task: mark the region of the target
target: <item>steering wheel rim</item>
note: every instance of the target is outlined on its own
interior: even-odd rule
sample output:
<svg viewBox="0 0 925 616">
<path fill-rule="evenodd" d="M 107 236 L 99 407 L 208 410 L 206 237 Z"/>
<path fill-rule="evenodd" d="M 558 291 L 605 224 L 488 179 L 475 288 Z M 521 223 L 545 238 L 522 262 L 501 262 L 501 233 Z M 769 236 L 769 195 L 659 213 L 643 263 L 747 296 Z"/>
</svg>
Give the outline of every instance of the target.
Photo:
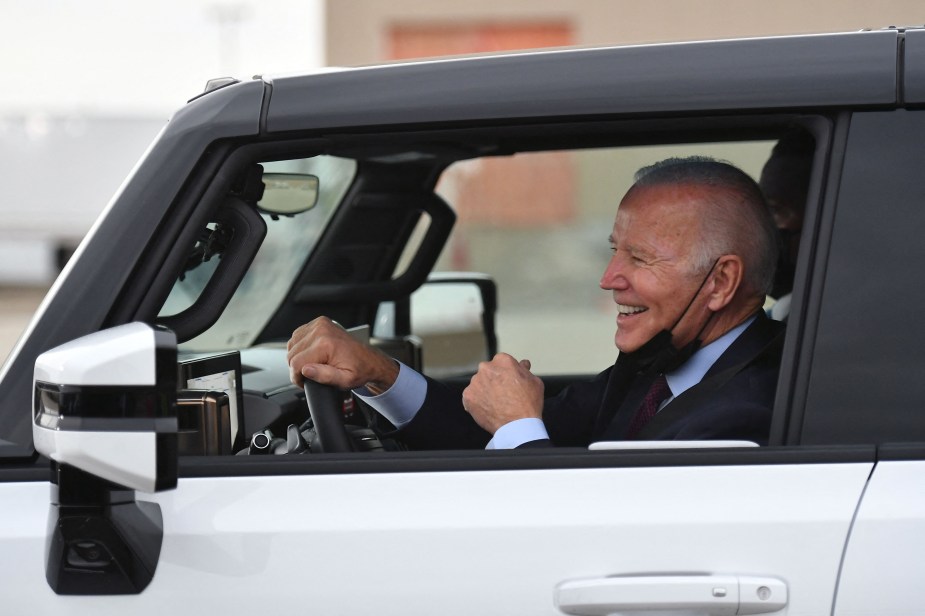
<svg viewBox="0 0 925 616">
<path fill-rule="evenodd" d="M 343 395 L 340 390 L 334 387 L 306 379 L 304 383 L 304 388 L 308 409 L 314 425 L 318 447 L 321 453 L 337 453 L 354 451 L 353 443 L 347 432 L 343 419 Z"/>
</svg>

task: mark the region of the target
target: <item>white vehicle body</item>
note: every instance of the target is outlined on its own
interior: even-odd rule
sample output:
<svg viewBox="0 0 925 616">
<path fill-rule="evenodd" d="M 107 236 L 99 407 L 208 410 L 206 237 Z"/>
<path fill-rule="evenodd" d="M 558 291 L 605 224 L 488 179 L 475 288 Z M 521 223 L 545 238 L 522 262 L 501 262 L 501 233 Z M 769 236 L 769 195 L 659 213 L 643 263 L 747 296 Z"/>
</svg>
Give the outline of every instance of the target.
<svg viewBox="0 0 925 616">
<path fill-rule="evenodd" d="M 0 374 L 0 613 L 17 615 L 302 613 L 360 615 L 646 615 L 911 616 L 923 612 L 917 591 L 925 570 L 925 413 L 925 323 L 917 307 L 925 304 L 922 181 L 925 152 L 925 28 L 550 52 L 402 64 L 220 83 L 176 113 L 116 194 L 54 286 Z M 455 402 L 478 363 L 498 351 L 527 356 L 494 321 L 519 324 L 520 339 L 542 346 L 555 339 L 556 368 L 533 367 L 550 397 L 592 374 L 587 330 L 612 358 L 613 299 L 596 288 L 616 203 L 617 181 L 650 160 L 720 148 L 753 177 L 794 128 L 810 137 L 802 228 L 787 278 L 792 296 L 766 439 L 600 443 L 494 451 L 419 446 L 343 391 L 323 390 L 324 399 L 290 384 L 285 345 L 294 328 L 321 314 L 349 328 L 371 326 L 372 343 L 421 370 Z M 282 213 L 266 207 L 274 189 L 301 206 Z M 285 192 L 290 181 L 313 197 Z M 428 349 L 441 359 L 428 374 Z M 486 197 L 493 177 L 503 190 Z M 478 163 L 454 176 L 454 165 Z"/>
</svg>

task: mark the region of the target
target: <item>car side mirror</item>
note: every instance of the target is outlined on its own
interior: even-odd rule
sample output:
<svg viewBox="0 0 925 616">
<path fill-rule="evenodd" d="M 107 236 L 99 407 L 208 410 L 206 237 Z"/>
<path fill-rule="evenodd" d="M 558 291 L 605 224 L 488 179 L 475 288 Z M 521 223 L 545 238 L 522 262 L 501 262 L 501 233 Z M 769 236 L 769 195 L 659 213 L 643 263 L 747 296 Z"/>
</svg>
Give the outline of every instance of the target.
<svg viewBox="0 0 925 616">
<path fill-rule="evenodd" d="M 175 487 L 177 480 L 177 352 L 175 335 L 168 330 L 141 323 L 132 323 L 88 335 L 45 352 L 37 358 L 34 371 L 33 438 L 36 450 L 56 463 L 70 466 L 129 489 L 154 492 Z"/>
<path fill-rule="evenodd" d="M 498 345 L 495 324 L 497 305 L 497 287 L 494 279 L 485 274 L 466 272 L 437 272 L 430 275 L 425 283 L 411 295 L 409 304 L 385 303 L 381 305 L 373 330 L 375 337 L 393 336 L 395 331 L 410 331 L 414 338 L 419 340 L 423 349 L 423 369 L 430 377 L 439 378 L 470 375 L 477 370 L 478 363 L 492 358 L 497 351 Z"/>
<path fill-rule="evenodd" d="M 158 503 L 136 502 L 134 490 L 154 492 L 177 487 L 177 341 L 172 331 L 138 322 L 93 333 L 41 354 L 34 368 L 33 437 L 36 451 L 52 460 L 52 489 L 45 562 L 47 583 L 58 594 L 73 595 L 137 594 L 147 587 L 155 573 L 163 540 L 163 519 Z"/>
</svg>

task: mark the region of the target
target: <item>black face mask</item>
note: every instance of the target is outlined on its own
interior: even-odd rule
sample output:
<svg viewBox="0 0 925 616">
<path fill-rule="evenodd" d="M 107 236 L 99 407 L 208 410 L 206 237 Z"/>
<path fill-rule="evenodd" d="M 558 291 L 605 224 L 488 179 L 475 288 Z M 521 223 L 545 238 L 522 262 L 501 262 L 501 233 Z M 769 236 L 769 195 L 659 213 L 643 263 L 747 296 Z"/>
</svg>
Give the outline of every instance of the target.
<svg viewBox="0 0 925 616">
<path fill-rule="evenodd" d="M 670 328 L 661 330 L 634 352 L 626 353 L 620 353 L 617 360 L 617 364 L 626 365 L 639 372 L 645 372 L 653 374 L 660 374 L 673 371 L 686 362 L 701 347 L 700 335 L 712 319 L 712 313 L 693 340 L 682 348 L 676 348 L 672 343 L 672 332 L 686 314 L 708 279 L 718 261 L 718 258 L 711 267 L 695 293 L 681 314 Z"/>
</svg>

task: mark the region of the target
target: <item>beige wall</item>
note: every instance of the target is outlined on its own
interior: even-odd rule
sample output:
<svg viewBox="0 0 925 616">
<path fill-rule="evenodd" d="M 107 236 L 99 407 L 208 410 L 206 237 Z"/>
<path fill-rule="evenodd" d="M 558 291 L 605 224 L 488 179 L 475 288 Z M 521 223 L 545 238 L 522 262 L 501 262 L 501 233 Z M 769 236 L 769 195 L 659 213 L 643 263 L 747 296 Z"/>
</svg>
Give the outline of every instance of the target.
<svg viewBox="0 0 925 616">
<path fill-rule="evenodd" d="M 335 0 L 328 0 L 326 7 L 327 36 L 326 64 L 346 66 L 373 63 L 386 59 L 389 26 L 393 23 L 495 22 L 509 20 L 563 20 L 573 24 L 577 45 L 602 45 L 857 30 L 898 25 L 925 25 L 925 0 L 570 0 Z"/>
</svg>

